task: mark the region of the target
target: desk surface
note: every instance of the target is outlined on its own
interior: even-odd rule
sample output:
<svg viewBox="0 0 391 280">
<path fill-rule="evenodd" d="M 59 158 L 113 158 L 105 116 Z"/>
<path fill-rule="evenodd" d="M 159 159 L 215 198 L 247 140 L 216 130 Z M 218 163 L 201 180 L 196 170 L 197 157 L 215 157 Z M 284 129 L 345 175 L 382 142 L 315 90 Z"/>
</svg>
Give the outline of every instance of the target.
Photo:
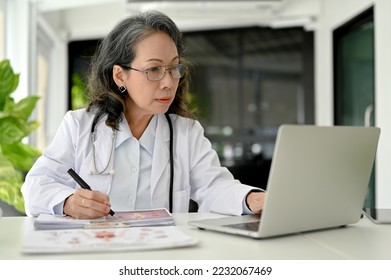
<svg viewBox="0 0 391 280">
<path fill-rule="evenodd" d="M 375 224 L 365 218 L 361 219 L 359 223 L 342 228 L 299 234 L 260 240 L 201 230 L 186 225 L 189 220 L 217 217 L 221 215 L 208 213 L 174 214 L 176 224 L 179 229 L 199 240 L 199 244 L 193 247 L 132 252 L 113 252 L 88 254 L 24 255 L 19 252 L 25 234 L 33 228 L 32 218 L 22 217 L 6 217 L 0 218 L 0 260 L 35 259 L 39 260 L 52 259 L 136 259 L 140 260 L 159 259 L 196 260 L 213 259 L 217 260 L 254 259 L 284 260 L 291 259 L 305 260 L 310 259 L 323 260 L 362 259 L 366 260 L 375 259 L 391 259 L 391 225 L 381 225 Z"/>
</svg>

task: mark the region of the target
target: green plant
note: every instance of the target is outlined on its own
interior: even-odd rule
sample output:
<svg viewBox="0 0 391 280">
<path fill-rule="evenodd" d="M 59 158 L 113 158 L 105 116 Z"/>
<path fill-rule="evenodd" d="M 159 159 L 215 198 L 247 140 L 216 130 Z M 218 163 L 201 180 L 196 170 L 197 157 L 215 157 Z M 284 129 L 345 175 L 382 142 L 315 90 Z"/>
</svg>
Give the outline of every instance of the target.
<svg viewBox="0 0 391 280">
<path fill-rule="evenodd" d="M 72 109 L 73 110 L 79 109 L 87 106 L 87 98 L 85 94 L 86 88 L 85 82 L 84 82 L 81 74 L 77 73 L 73 73 L 72 76 L 71 99 L 72 105 L 71 103 Z"/>
<path fill-rule="evenodd" d="M 1 200 L 13 206 L 17 210 L 24 213 L 24 201 L 20 189 L 23 182 L 25 173 L 31 168 L 35 160 L 41 153 L 38 149 L 24 142 L 25 137 L 38 127 L 37 121 L 30 121 L 29 118 L 36 105 L 39 97 L 35 96 L 29 96 L 17 102 L 11 96 L 16 89 L 19 83 L 19 74 L 15 74 L 8 59 L 0 62 L 0 200 Z"/>
</svg>

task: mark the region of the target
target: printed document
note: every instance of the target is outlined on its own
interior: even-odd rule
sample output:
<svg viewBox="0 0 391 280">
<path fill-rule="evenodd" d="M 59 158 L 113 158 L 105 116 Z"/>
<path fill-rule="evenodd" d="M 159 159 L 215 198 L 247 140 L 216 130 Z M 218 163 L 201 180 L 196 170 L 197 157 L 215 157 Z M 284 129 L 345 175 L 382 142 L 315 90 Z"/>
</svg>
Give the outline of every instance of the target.
<svg viewBox="0 0 391 280">
<path fill-rule="evenodd" d="M 89 229 L 51 230 L 35 230 L 27 234 L 21 248 L 21 253 L 27 254 L 70 253 L 97 252 L 124 251 L 150 250 L 155 249 L 161 249 L 179 247 L 184 247 L 196 245 L 197 241 L 174 226 L 153 226 L 151 227 L 129 227 L 123 228 Z"/>
<path fill-rule="evenodd" d="M 109 216 L 97 219 L 87 220 L 79 219 L 75 219 L 68 216 L 62 215 L 57 216 L 48 214 L 42 214 L 34 219 L 34 226 L 36 230 L 65 229 L 95 228 L 133 227 L 146 226 L 163 226 L 174 225 L 174 219 L 167 209 L 163 208 L 157 209 L 122 212 L 116 212 L 115 217 Z"/>
</svg>

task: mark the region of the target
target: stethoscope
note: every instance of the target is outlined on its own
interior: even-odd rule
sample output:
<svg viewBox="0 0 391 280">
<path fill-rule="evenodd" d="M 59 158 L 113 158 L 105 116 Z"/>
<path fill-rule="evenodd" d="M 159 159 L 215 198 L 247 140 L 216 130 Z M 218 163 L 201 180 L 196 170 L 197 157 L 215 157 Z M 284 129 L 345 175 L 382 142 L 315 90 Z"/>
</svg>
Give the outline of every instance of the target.
<svg viewBox="0 0 391 280">
<path fill-rule="evenodd" d="M 109 159 L 105 167 L 100 171 L 97 170 L 96 164 L 95 147 L 94 143 L 96 139 L 96 134 L 95 127 L 98 121 L 98 116 L 96 116 L 91 127 L 91 134 L 92 150 L 93 164 L 94 170 L 90 171 L 90 175 L 114 175 L 114 170 L 107 171 L 109 167 L 112 160 L 113 153 L 116 140 L 117 132 L 113 129 L 111 145 Z M 169 125 L 170 135 L 169 153 L 170 153 L 170 180 L 169 203 L 169 211 L 172 212 L 173 198 L 173 184 L 174 174 L 173 151 L 173 128 L 171 119 L 168 113 L 165 113 L 165 116 Z"/>
</svg>

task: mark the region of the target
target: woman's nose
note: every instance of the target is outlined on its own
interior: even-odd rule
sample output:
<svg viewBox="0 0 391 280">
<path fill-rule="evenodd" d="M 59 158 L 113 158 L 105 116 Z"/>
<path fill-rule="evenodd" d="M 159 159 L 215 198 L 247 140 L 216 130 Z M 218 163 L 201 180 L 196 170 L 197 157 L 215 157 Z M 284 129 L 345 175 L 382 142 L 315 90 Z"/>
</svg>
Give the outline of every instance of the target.
<svg viewBox="0 0 391 280">
<path fill-rule="evenodd" d="M 178 80 L 173 78 L 170 70 L 167 70 L 164 77 L 163 78 L 160 82 L 161 87 L 164 88 L 172 88 L 175 84 L 175 80 Z"/>
</svg>

